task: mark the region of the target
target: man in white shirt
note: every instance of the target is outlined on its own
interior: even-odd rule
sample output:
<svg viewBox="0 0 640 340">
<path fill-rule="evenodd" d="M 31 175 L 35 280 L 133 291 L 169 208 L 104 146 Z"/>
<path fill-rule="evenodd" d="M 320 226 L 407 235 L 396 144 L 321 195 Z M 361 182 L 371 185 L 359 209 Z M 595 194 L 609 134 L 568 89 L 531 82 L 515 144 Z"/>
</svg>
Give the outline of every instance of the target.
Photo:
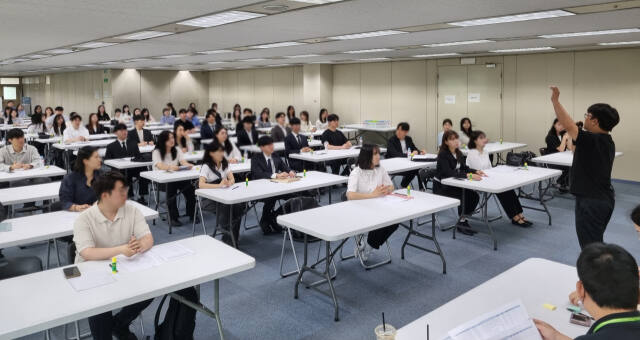
<svg viewBox="0 0 640 340">
<path fill-rule="evenodd" d="M 74 224 L 74 232 L 73 239 L 76 245 L 76 263 L 87 261 L 105 261 L 117 256 L 122 255 L 129 257 L 145 252 L 153 246 L 154 241 L 148 225 L 143 215 L 135 206 L 126 204 L 127 196 L 127 185 L 124 177 L 120 172 L 112 171 L 97 178 L 92 185 L 98 197 L 97 203 L 80 214 Z M 129 329 L 129 325 L 153 300 L 146 300 L 123 308 L 115 316 L 108 312 L 89 317 L 89 324 L 93 338 L 97 340 L 111 340 L 113 334 L 119 339 L 138 339 Z"/>
<path fill-rule="evenodd" d="M 70 143 L 88 141 L 89 136 L 89 132 L 82 124 L 82 118 L 78 113 L 72 112 L 70 116 L 71 126 L 64 130 L 63 139 L 64 143 Z"/>
<path fill-rule="evenodd" d="M 271 136 L 275 142 L 283 142 L 288 134 L 291 132 L 291 129 L 285 125 L 285 116 L 284 112 L 280 112 L 276 114 L 276 119 L 277 123 L 271 130 Z"/>
</svg>

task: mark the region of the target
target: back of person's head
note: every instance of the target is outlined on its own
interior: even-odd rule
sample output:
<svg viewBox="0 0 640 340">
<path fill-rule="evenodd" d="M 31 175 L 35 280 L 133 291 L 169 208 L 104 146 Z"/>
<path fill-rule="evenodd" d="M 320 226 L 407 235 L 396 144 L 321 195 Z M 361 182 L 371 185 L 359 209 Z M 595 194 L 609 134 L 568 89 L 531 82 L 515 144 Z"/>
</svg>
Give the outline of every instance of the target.
<svg viewBox="0 0 640 340">
<path fill-rule="evenodd" d="M 278 112 L 277 114 L 276 112 L 275 118 L 278 119 L 285 116 L 285 113 L 283 112 Z"/>
<path fill-rule="evenodd" d="M 373 144 L 364 144 L 361 148 L 357 161 L 357 165 L 360 169 L 365 170 L 373 169 L 374 167 L 373 161 L 373 157 L 375 153 L 380 153 L 380 150 L 378 146 Z"/>
<path fill-rule="evenodd" d="M 140 114 L 137 114 L 136 116 L 135 114 L 133 118 L 134 122 L 140 121 L 144 121 L 145 119 L 144 115 Z"/>
<path fill-rule="evenodd" d="M 299 125 L 301 124 L 301 120 L 299 118 L 295 117 L 294 117 L 290 119 L 289 123 L 291 126 L 295 125 Z"/>
<path fill-rule="evenodd" d="M 218 142 L 215 138 L 213 142 L 206 145 L 204 154 L 203 159 L 203 164 L 208 165 L 210 169 L 215 169 L 216 165 L 214 160 L 210 153 L 220 151 L 225 152 L 225 147 Z M 227 169 L 228 165 L 227 159 L 223 155 L 221 162 L 222 168 L 223 170 Z"/>
<path fill-rule="evenodd" d="M 579 278 L 586 292 L 600 308 L 623 309 L 636 310 L 639 300 L 639 291 L 640 287 L 638 265 L 632 255 L 620 246 L 614 244 L 592 243 L 583 249 L 577 261 L 577 269 Z"/>
<path fill-rule="evenodd" d="M 410 126 L 409 124 L 405 122 L 402 122 L 397 125 L 397 130 L 408 131 L 410 130 Z"/>
<path fill-rule="evenodd" d="M 19 138 L 24 137 L 24 131 L 23 133 L 22 129 L 16 128 L 11 128 L 7 133 L 6 137 L 8 141 L 9 141 L 15 138 Z"/>
<path fill-rule="evenodd" d="M 128 184 L 124 175 L 118 171 L 110 171 L 97 177 L 92 184 L 92 188 L 97 196 L 97 200 L 100 201 L 101 199 L 101 195 L 105 193 L 109 194 L 115 189 L 117 182 L 121 182 L 125 188 Z"/>
<path fill-rule="evenodd" d="M 36 124 L 40 124 L 42 123 L 42 119 L 43 115 L 42 113 L 34 113 L 31 117 L 31 123 L 35 125 Z"/>
<path fill-rule="evenodd" d="M 261 136 L 258 140 L 258 146 L 261 147 L 272 144 L 274 143 L 273 138 L 269 136 Z"/>
<path fill-rule="evenodd" d="M 600 128 L 606 131 L 611 131 L 619 122 L 619 115 L 617 110 L 608 104 L 602 103 L 597 103 L 590 106 L 587 110 L 588 114 L 589 112 L 593 118 L 597 119 L 599 124 Z"/>
<path fill-rule="evenodd" d="M 80 173 L 84 173 L 85 169 L 84 160 L 88 160 L 92 156 L 95 151 L 96 153 L 98 149 L 94 147 L 90 146 L 84 146 L 78 150 L 77 157 L 75 161 L 73 170 Z"/>
<path fill-rule="evenodd" d="M 483 131 L 479 130 L 475 131 L 474 130 L 471 134 L 468 146 L 469 149 L 474 149 L 478 146 L 477 145 L 476 143 L 479 138 L 486 137 L 486 135 Z"/>
<path fill-rule="evenodd" d="M 339 116 L 336 114 L 331 114 L 327 117 L 327 121 L 330 122 L 335 121 L 339 121 Z"/>
</svg>

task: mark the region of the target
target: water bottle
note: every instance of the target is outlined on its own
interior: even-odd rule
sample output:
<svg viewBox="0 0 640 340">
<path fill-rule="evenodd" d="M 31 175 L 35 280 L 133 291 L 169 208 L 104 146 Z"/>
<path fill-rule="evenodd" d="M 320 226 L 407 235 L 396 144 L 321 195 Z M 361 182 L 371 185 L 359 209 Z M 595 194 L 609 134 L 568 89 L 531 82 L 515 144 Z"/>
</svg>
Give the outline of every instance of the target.
<svg viewBox="0 0 640 340">
<path fill-rule="evenodd" d="M 44 167 L 45 165 L 45 161 L 43 156 L 42 155 L 40 156 L 39 165 L 40 167 Z"/>
<path fill-rule="evenodd" d="M 407 157 L 410 162 L 412 160 L 412 156 L 411 149 L 409 148 L 407 148 Z"/>
<path fill-rule="evenodd" d="M 359 146 L 363 146 L 363 138 L 361 135 L 358 140 Z"/>
<path fill-rule="evenodd" d="M 324 143 L 324 147 L 325 151 L 328 150 L 329 143 L 327 142 L 329 141 L 325 141 Z"/>
<path fill-rule="evenodd" d="M 248 159 L 248 154 L 247 150 L 244 150 L 244 153 L 242 161 L 244 163 L 245 160 Z"/>
</svg>

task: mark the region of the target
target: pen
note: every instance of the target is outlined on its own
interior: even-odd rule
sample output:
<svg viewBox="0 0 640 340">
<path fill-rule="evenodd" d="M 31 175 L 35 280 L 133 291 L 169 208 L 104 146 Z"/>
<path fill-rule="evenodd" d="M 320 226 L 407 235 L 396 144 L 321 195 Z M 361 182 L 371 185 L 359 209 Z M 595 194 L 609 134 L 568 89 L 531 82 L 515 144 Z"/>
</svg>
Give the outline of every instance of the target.
<svg viewBox="0 0 640 340">
<path fill-rule="evenodd" d="M 240 186 L 235 186 L 230 190 L 234 190 L 238 188 Z"/>
</svg>

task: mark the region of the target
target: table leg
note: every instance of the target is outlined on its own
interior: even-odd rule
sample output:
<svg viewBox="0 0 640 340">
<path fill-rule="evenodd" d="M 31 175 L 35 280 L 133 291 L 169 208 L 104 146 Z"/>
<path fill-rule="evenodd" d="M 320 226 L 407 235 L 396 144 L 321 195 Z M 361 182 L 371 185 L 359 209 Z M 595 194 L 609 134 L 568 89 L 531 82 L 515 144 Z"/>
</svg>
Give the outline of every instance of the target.
<svg viewBox="0 0 640 340">
<path fill-rule="evenodd" d="M 221 340 L 224 340 L 224 336 L 223 331 L 219 308 L 219 279 L 215 279 L 217 280 L 214 280 L 214 311 L 217 324 L 220 337 Z"/>
<path fill-rule="evenodd" d="M 489 231 L 491 237 L 493 241 L 494 249 L 495 252 L 497 249 L 497 240 L 495 236 L 492 228 L 488 218 L 488 195 L 485 191 L 485 193 L 483 193 L 483 199 L 485 203 L 483 208 L 482 206 L 482 209 L 483 221 L 487 227 Z"/>
<path fill-rule="evenodd" d="M 404 227 L 408 229 L 408 233 L 405 239 L 401 248 L 401 258 L 404 259 L 405 257 L 405 248 L 407 245 L 439 256 L 441 258 L 443 266 L 443 274 L 446 274 L 446 261 L 436 236 L 436 213 L 431 213 L 432 235 L 427 235 L 422 233 L 415 230 L 413 226 L 413 220 L 410 220 L 409 228 L 405 224 L 400 224 Z M 413 235 L 433 241 L 436 248 L 436 251 L 408 242 L 411 235 Z"/>
<path fill-rule="evenodd" d="M 233 246 L 237 249 L 238 248 L 238 244 L 234 234 L 233 231 L 233 205 L 231 204 L 229 204 L 229 231 L 232 241 Z"/>
</svg>

